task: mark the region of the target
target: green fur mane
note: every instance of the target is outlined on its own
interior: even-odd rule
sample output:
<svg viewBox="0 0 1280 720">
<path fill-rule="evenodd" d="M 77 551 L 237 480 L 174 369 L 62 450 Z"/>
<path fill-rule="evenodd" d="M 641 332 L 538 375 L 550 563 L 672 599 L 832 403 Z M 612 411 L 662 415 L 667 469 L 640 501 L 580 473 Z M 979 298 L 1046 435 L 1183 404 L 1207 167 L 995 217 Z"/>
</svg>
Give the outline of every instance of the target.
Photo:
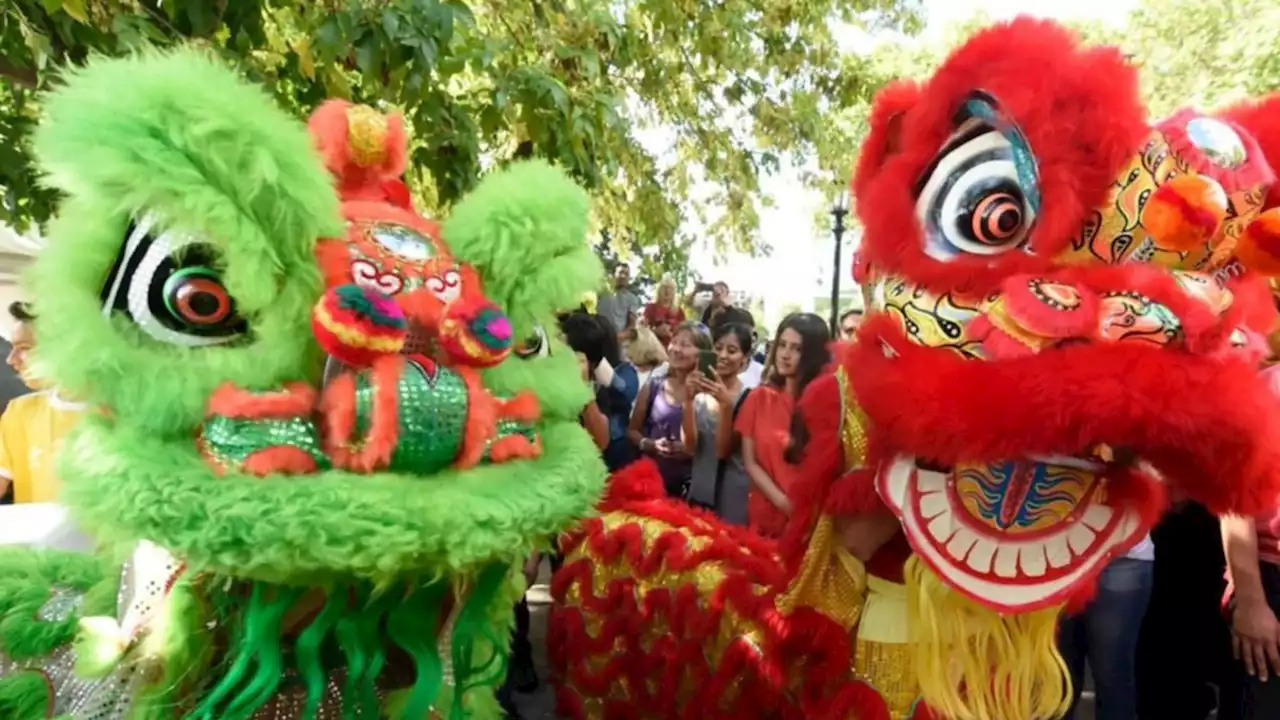
<svg viewBox="0 0 1280 720">
<path fill-rule="evenodd" d="M 592 510 L 606 475 L 596 447 L 576 419 L 593 394 L 556 329 L 556 311 L 573 306 L 604 274 L 587 241 L 588 197 L 561 172 L 543 163 L 523 163 L 492 174 L 458 207 L 442 232 L 457 256 L 480 271 L 487 295 L 504 308 L 520 337 L 545 336 L 545 352 L 511 358 L 482 377 L 500 397 L 531 389 L 541 401 L 541 458 L 419 476 L 327 470 L 299 476 L 216 475 L 197 449 L 196 436 L 210 396 L 223 383 L 265 392 L 297 380 L 315 384 L 322 358 L 311 332 L 311 309 L 323 290 L 314 250 L 317 240 L 344 231 L 336 194 L 302 124 L 274 107 L 265 95 L 201 52 L 183 51 L 92 62 L 50 96 L 36 146 L 48 177 L 68 197 L 29 278 L 34 285 L 39 373 L 104 412 L 87 414 L 59 454 L 65 501 L 78 521 L 106 547 L 128 546 L 145 539 L 167 549 L 189 569 L 170 595 L 170 617 L 156 641 L 171 665 L 135 707 L 139 718 L 168 718 L 180 702 L 195 718 L 247 718 L 288 682 L 302 683 L 312 704 L 318 702 L 332 667 L 347 670 L 346 711 L 377 715 L 374 690 L 392 651 L 408 657 L 413 674 L 383 706 L 397 716 L 422 717 L 429 706 L 452 718 L 495 715 L 490 691 L 468 692 L 502 679 L 510 607 L 524 583 L 513 570 L 522 557 Z M 215 270 L 249 329 L 233 343 L 192 347 L 160 342 L 123 313 L 103 313 L 102 290 L 135 221 L 157 217 L 160 230 L 196 234 L 217 253 Z M 35 684 L 25 675 L 0 681 L 0 709 L 33 703 Z M 446 597 L 463 603 L 444 642 L 454 684 L 447 679 L 436 639 Z M 286 628 L 286 613 L 317 591 L 327 599 L 313 617 Z M 5 585 L 0 582 L 0 618 L 4 617 Z"/>
<path fill-rule="evenodd" d="M 69 198 L 30 277 L 44 291 L 35 298 L 40 361 L 52 380 L 109 414 L 86 419 L 62 455 L 65 498 L 81 521 L 108 543 L 151 539 L 196 567 L 272 583 L 328 583 L 361 578 L 377 583 L 422 572 L 477 572 L 496 557 L 515 559 L 591 509 L 605 472 L 588 437 L 575 418 L 591 396 L 571 352 L 555 337 L 555 309 L 572 305 L 602 272 L 586 241 L 587 198 L 564 174 L 541 163 L 525 163 L 491 174 L 445 225 L 446 240 L 482 273 L 488 290 L 524 334 L 545 327 L 553 345 L 549 356 L 508 361 L 485 377 L 499 394 L 531 388 L 543 402 L 543 458 L 421 477 L 327 471 L 304 477 L 257 478 L 233 473 L 214 477 L 198 453 L 192 435 L 213 389 L 228 381 L 249 389 L 274 389 L 288 381 L 315 377 L 319 356 L 310 328 L 310 309 L 322 290 L 313 250 L 317 239 L 342 231 L 336 194 L 303 126 L 274 107 L 265 95 L 201 52 L 183 51 L 93 62 L 51 95 L 37 144 L 44 168 Z M 191 349 L 155 341 L 121 315 L 104 316 L 99 295 L 132 221 L 149 212 L 170 226 L 202 235 L 221 252 L 221 275 L 250 329 L 247 342 Z"/>
<path fill-rule="evenodd" d="M 96 62 L 74 72 L 45 102 L 47 117 L 36 134 L 35 148 L 48 180 L 67 197 L 27 280 L 35 293 L 39 371 L 82 400 L 110 409 L 121 422 L 151 432 L 182 435 L 198 424 L 213 388 L 227 380 L 248 388 L 268 388 L 316 376 L 320 358 L 310 337 L 310 308 L 321 291 L 321 277 L 312 254 L 316 239 L 341 233 L 339 207 L 330 180 L 301 124 L 278 111 L 260 89 L 245 83 L 210 56 L 190 51 L 160 55 L 147 53 L 124 59 Z M 200 234 L 223 254 L 222 278 L 251 327 L 248 344 L 189 349 L 157 342 L 127 323 L 102 313 L 100 293 L 132 223 L 148 213 L 158 215 L 165 228 Z"/>
</svg>

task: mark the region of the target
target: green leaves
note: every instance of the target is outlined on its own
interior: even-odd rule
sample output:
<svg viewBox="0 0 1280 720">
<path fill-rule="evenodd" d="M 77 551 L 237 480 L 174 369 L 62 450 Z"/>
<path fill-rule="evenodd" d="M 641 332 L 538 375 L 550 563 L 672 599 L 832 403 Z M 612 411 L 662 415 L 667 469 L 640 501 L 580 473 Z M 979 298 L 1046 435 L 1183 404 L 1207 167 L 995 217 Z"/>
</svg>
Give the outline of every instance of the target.
<svg viewBox="0 0 1280 720">
<path fill-rule="evenodd" d="M 564 0 L 321 0 L 309 4 L 270 0 L 11 0 L 0 13 L 0 75 L 20 82 L 0 86 L 0 131 L 14 161 L 0 164 L 1 220 L 19 226 L 48 219 L 55 199 L 37 189 L 25 144 L 38 110 L 28 90 L 46 86 L 65 64 L 81 62 L 93 52 L 116 54 L 141 45 L 166 45 L 194 40 L 225 56 L 274 93 L 281 104 L 302 117 L 326 96 L 338 96 L 404 112 L 412 136 L 410 183 L 425 212 L 440 214 L 476 184 L 484 168 L 507 162 L 519 146 L 562 165 L 593 192 L 595 226 L 626 242 L 615 250 L 662 264 L 654 272 L 681 272 L 692 242 L 689 229 L 720 248 L 759 249 L 760 175 L 779 171 L 782 156 L 799 163 L 816 156 L 826 165 L 830 143 L 849 140 L 828 130 L 831 109 L 859 105 L 874 85 L 837 53 L 829 22 L 834 18 L 900 28 L 915 20 L 911 2 L 892 0 Z M 19 110 L 14 88 L 27 88 Z"/>
</svg>

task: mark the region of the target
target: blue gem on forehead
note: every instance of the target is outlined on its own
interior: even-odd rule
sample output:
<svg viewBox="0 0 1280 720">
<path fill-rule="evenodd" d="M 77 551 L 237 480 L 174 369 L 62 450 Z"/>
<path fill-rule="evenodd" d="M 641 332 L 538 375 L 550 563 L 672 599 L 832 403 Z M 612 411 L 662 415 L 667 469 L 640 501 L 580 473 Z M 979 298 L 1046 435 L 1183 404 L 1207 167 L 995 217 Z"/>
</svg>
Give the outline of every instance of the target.
<svg viewBox="0 0 1280 720">
<path fill-rule="evenodd" d="M 1014 165 L 1026 199 L 1032 211 L 1038 214 L 1040 209 L 1040 194 L 1036 161 L 1027 141 L 1019 129 L 997 110 L 993 102 L 981 97 L 973 97 L 966 101 L 965 109 L 970 115 L 987 123 L 1000 132 L 1011 145 Z"/>
</svg>

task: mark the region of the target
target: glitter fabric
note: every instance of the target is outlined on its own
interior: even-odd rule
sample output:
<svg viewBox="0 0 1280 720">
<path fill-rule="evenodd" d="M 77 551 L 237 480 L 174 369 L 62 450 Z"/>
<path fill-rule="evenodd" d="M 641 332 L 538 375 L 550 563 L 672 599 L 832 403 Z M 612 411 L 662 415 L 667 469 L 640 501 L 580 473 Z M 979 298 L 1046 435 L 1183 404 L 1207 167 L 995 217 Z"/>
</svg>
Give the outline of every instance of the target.
<svg viewBox="0 0 1280 720">
<path fill-rule="evenodd" d="M 891 720 L 904 720 L 910 716 L 915 707 L 919 694 L 919 689 L 912 666 L 911 647 L 908 643 L 886 643 L 857 639 L 855 646 L 855 673 L 879 691 L 886 704 Z"/>
<path fill-rule="evenodd" d="M 213 415 L 206 419 L 201 431 L 200 444 L 206 456 L 224 471 L 238 468 L 252 453 L 271 447 L 288 446 L 303 449 L 316 461 L 318 467 L 325 469 L 330 465 L 321 448 L 318 429 L 313 421 L 308 418 L 278 419 L 274 418 L 244 419 Z"/>
<path fill-rule="evenodd" d="M 51 587 L 50 598 L 38 609 L 37 618 L 43 622 L 61 622 L 68 618 L 80 608 L 83 598 L 83 594 L 77 590 L 59 586 Z"/>
<path fill-rule="evenodd" d="M 532 443 L 538 443 L 538 437 L 532 425 L 505 418 L 500 418 L 497 423 L 497 431 L 494 437 L 490 442 L 485 454 L 485 461 L 489 460 L 489 454 L 495 441 L 513 435 L 522 435 Z"/>
<path fill-rule="evenodd" d="M 284 686 L 269 700 L 251 716 L 252 720 L 294 720 L 305 717 L 311 717 L 317 720 L 341 720 L 352 717 L 365 717 L 358 705 L 352 707 L 348 713 L 344 714 L 342 688 L 346 681 L 346 669 L 338 669 L 330 674 L 324 689 L 324 694 L 315 715 L 309 716 L 304 714 L 306 702 L 306 690 L 302 685 L 294 683 Z M 384 689 L 379 688 L 375 690 L 380 706 L 384 704 L 386 693 Z"/>
<path fill-rule="evenodd" d="M 424 475 L 436 472 L 450 465 L 459 454 L 463 438 L 469 400 L 468 389 L 462 377 L 442 365 L 428 368 L 414 361 L 405 362 L 398 386 L 399 438 L 389 467 L 392 471 Z M 357 374 L 356 408 L 357 416 L 356 431 L 361 436 L 368 430 L 375 391 L 368 372 Z"/>
<path fill-rule="evenodd" d="M 132 637 L 156 617 L 176 579 L 185 571 L 185 566 L 164 549 L 149 542 L 144 541 L 139 544 L 122 570 L 121 592 L 118 596 L 117 619 L 121 627 Z"/>
<path fill-rule="evenodd" d="M 843 449 L 844 466 L 846 471 L 866 466 L 868 443 L 866 429 L 868 419 L 857 401 L 844 366 L 839 366 L 836 374 L 841 397 L 840 437 Z"/>
<path fill-rule="evenodd" d="M 465 592 L 458 588 L 454 589 L 455 596 L 451 608 L 438 636 L 437 650 L 442 666 L 442 678 L 446 687 L 453 687 L 456 681 L 454 671 L 452 656 L 452 637 L 456 622 L 466 602 Z"/>
<path fill-rule="evenodd" d="M 348 138 L 352 158 L 361 166 L 368 167 L 381 164 L 386 158 L 386 140 L 389 130 L 386 116 L 367 106 L 358 105 L 347 108 Z"/>
<path fill-rule="evenodd" d="M 76 657 L 71 646 L 63 646 L 40 660 L 23 663 L 15 662 L 0 653 L 0 678 L 24 671 L 37 671 L 44 676 L 53 700 L 52 706 L 46 709 L 46 717 L 68 717 L 74 720 L 123 720 L 129 714 L 131 699 L 138 691 L 141 684 L 141 676 L 132 665 L 123 664 L 100 679 L 86 680 L 76 676 L 74 670 Z"/>
</svg>

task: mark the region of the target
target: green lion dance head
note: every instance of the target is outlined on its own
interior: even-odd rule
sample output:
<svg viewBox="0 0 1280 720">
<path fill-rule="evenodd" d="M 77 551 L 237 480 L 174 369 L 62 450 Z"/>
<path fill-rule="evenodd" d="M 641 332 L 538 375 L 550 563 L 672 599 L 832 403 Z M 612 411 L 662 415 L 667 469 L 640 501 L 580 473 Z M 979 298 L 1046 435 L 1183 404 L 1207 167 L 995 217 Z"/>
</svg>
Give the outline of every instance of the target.
<svg viewBox="0 0 1280 720">
<path fill-rule="evenodd" d="M 163 708 L 189 707 L 196 717 L 245 718 L 294 691 L 309 716 L 332 701 L 348 712 L 484 717 L 496 711 L 486 686 L 501 680 L 510 603 L 520 591 L 516 563 L 594 505 L 606 474 L 598 452 L 576 418 L 591 396 L 573 356 L 554 331 L 557 310 L 570 307 L 601 278 L 601 269 L 586 243 L 587 198 L 561 171 L 527 162 L 494 173 L 458 206 L 442 232 L 458 257 L 472 265 L 523 341 L 504 363 L 450 387 L 497 402 L 521 393 L 536 395 L 542 414 L 519 431 L 536 440 L 539 456 L 505 461 L 493 458 L 416 473 L 395 458 L 362 472 L 329 452 L 335 403 L 319 384 L 324 358 L 313 335 L 313 311 L 325 290 L 314 253 L 318 240 L 344 235 L 336 190 L 303 125 L 276 109 L 265 94 L 202 53 L 185 51 L 92 62 L 49 97 L 36 149 L 52 183 L 67 199 L 29 278 L 34 289 L 40 371 L 97 409 L 69 439 L 60 460 L 66 500 L 78 521 L 108 547 L 126 549 L 141 543 L 170 557 L 151 640 L 117 648 L 114 640 L 82 636 L 81 647 L 99 676 L 142 661 L 158 665 L 139 694 L 149 717 L 168 717 Z M 368 432 L 382 387 L 398 409 L 400 442 L 440 443 L 442 388 L 451 369 L 404 364 L 386 385 L 375 372 L 352 376 L 351 424 Z M 411 369 L 421 403 L 405 400 Z"/>
</svg>

